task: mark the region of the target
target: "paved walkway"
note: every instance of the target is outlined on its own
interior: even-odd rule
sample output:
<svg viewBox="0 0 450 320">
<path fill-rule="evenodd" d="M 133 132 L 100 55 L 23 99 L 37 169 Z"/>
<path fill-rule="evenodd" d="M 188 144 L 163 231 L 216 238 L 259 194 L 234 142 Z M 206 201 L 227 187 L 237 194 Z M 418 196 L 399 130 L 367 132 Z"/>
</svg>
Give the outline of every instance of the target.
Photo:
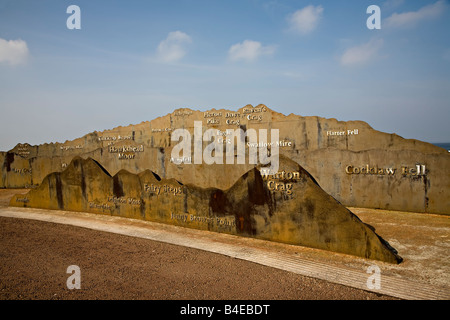
<svg viewBox="0 0 450 320">
<path fill-rule="evenodd" d="M 0 216 L 37 220 L 70 225 L 136 237 L 199 249 L 253 262 L 299 274 L 324 280 L 348 286 L 404 299 L 430 299 L 435 300 L 442 299 L 446 300 L 450 299 L 450 286 L 447 282 L 443 285 L 438 285 L 419 279 L 414 272 L 410 272 L 400 264 L 395 266 L 381 262 L 368 260 L 325 251 L 224 234 L 185 228 L 157 223 L 96 214 L 36 209 L 29 209 L 6 207 L 0 207 Z M 367 286 L 375 283 L 367 280 L 376 276 L 371 273 L 367 273 L 368 267 L 376 264 L 380 271 L 379 286 Z"/>
</svg>

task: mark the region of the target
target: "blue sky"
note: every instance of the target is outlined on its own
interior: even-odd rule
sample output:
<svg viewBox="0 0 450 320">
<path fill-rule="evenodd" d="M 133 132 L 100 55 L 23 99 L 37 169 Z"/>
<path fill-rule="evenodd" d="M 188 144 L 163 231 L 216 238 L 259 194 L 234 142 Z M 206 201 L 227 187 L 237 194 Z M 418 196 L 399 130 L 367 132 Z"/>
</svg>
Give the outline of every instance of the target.
<svg viewBox="0 0 450 320">
<path fill-rule="evenodd" d="M 446 0 L 423 1 L 401 0 L 371 1 L 277 1 L 273 0 L 207 1 L 116 1 L 50 0 L 44 1 L 0 0 L 0 150 L 6 151 L 23 142 L 34 144 L 72 140 L 95 130 L 99 131 L 141 122 L 165 115 L 180 107 L 202 110 L 225 108 L 235 110 L 248 104 L 256 105 L 262 103 L 283 114 L 314 115 L 341 120 L 364 120 L 377 130 L 430 142 L 450 142 L 450 3 Z M 370 15 L 366 11 L 369 5 L 378 5 L 381 10 L 381 29 L 368 30 L 366 22 Z M 65 12 L 70 5 L 77 5 L 81 11 L 81 29 L 68 30 L 66 22 L 71 15 Z"/>
</svg>

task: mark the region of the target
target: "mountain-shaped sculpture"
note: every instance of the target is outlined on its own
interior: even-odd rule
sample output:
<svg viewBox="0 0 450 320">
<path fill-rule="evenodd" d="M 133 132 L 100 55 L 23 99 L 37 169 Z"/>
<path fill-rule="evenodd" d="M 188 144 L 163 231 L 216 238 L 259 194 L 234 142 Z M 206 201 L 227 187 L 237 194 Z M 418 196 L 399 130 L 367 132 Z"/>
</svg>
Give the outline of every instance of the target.
<svg viewBox="0 0 450 320">
<path fill-rule="evenodd" d="M 217 188 L 205 188 L 183 183 L 174 179 L 165 179 L 148 169 L 136 175 L 123 169 L 113 176 L 98 162 L 90 158 L 75 157 L 63 172 L 54 172 L 45 177 L 38 187 L 31 190 L 26 195 L 16 195 L 11 199 L 10 206 L 41 208 L 87 212 L 125 217 L 172 224 L 180 226 L 226 233 L 310 247 L 393 263 L 398 263 L 402 260 L 394 249 L 356 216 L 323 190 L 306 170 L 293 161 L 281 156 L 279 173 L 272 175 L 265 174 L 264 168 L 254 167 L 241 176 L 231 187 L 225 190 Z"/>
<path fill-rule="evenodd" d="M 279 152 L 299 164 L 311 174 L 325 191 L 346 206 L 429 213 L 450 214 L 450 155 L 446 150 L 422 141 L 402 138 L 398 135 L 377 131 L 364 121 L 342 121 L 314 116 L 286 115 L 277 112 L 262 104 L 255 107 L 248 105 L 237 110 L 217 109 L 202 111 L 181 108 L 158 118 L 138 124 L 118 127 L 108 130 L 92 132 L 72 141 L 34 145 L 23 143 L 6 152 L 0 152 L 0 188 L 29 188 L 38 186 L 46 175 L 52 172 L 62 172 L 75 156 L 94 159 L 100 163 L 113 175 L 124 169 L 135 174 L 149 170 L 166 179 L 171 178 L 205 188 L 211 187 L 225 190 L 229 188 L 244 174 L 253 168 L 253 164 L 236 164 L 227 167 L 225 176 L 223 165 L 217 164 L 210 165 L 194 164 L 192 155 L 176 156 L 171 153 L 178 142 L 171 140 L 176 129 L 187 129 L 193 137 L 195 122 L 200 122 L 202 135 L 208 129 L 215 129 L 216 137 L 228 145 L 231 138 L 225 131 L 232 129 L 253 130 L 279 130 Z M 209 141 L 203 141 L 203 148 L 208 145 Z"/>
</svg>

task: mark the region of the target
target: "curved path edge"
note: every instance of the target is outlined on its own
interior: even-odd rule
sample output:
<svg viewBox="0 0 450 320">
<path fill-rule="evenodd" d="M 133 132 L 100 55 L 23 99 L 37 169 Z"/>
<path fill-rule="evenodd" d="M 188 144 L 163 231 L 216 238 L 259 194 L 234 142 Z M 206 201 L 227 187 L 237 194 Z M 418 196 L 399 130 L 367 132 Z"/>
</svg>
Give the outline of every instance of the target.
<svg viewBox="0 0 450 320">
<path fill-rule="evenodd" d="M 367 273 L 367 264 L 382 265 L 382 262 L 366 260 L 362 268 L 352 268 L 307 259 L 300 254 L 291 254 L 287 251 L 276 250 L 269 241 L 259 240 L 212 232 L 192 229 L 152 222 L 136 220 L 113 216 L 86 213 L 39 209 L 4 207 L 0 209 L 0 216 L 41 221 L 69 225 L 130 236 L 208 251 L 299 274 L 355 288 L 409 300 L 450 300 L 450 287 L 443 287 L 415 281 L 398 275 L 386 275 L 381 273 L 379 279 L 379 286 L 373 286 L 369 278 L 373 274 Z"/>
</svg>

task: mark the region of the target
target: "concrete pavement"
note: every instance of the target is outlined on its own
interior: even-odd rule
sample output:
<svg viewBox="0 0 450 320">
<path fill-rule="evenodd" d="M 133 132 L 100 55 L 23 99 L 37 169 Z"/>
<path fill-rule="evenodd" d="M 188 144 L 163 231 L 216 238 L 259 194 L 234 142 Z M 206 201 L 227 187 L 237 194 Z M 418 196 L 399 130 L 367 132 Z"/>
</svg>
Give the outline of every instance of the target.
<svg viewBox="0 0 450 320">
<path fill-rule="evenodd" d="M 185 228 L 153 222 L 129 219 L 113 216 L 76 212 L 22 208 L 0 207 L 0 216 L 43 221 L 70 225 L 136 237 L 199 249 L 253 262 L 299 274 L 348 286 L 404 299 L 417 299 L 446 300 L 450 298 L 450 285 L 449 278 L 450 264 L 448 256 L 450 220 L 447 216 L 412 214 L 402 215 L 396 212 L 392 212 L 353 208 L 351 209 L 365 222 L 381 230 L 379 234 L 396 248 L 400 248 L 399 253 L 405 260 L 399 266 L 326 251 L 218 233 Z M 422 247 L 411 239 L 417 238 L 424 229 L 418 228 L 424 220 L 433 240 L 428 234 L 428 241 Z M 434 256 L 425 256 L 431 249 Z"/>
</svg>

